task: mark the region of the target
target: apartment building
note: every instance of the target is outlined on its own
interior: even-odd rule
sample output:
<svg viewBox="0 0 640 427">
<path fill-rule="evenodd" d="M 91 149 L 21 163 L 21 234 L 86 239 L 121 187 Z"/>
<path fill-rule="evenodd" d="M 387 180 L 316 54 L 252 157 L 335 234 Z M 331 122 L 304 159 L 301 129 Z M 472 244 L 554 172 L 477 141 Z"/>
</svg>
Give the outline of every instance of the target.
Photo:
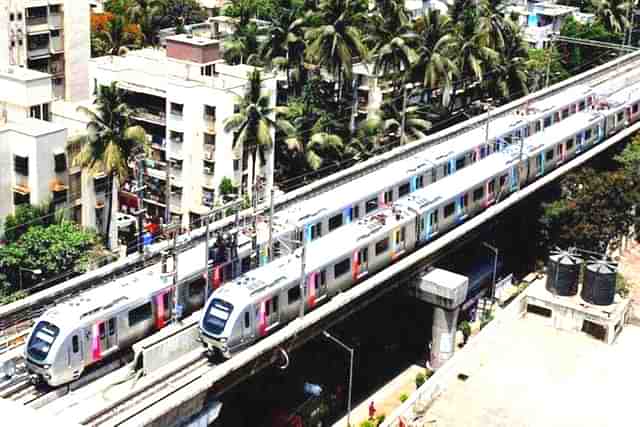
<svg viewBox="0 0 640 427">
<path fill-rule="evenodd" d="M 0 70 L 10 65 L 24 67 L 52 75 L 54 97 L 58 99 L 75 100 L 86 99 L 89 95 L 88 90 L 89 86 L 87 68 L 90 55 L 90 7 L 88 1 L 68 0 L 1 0 L 0 5 Z"/>
<path fill-rule="evenodd" d="M 94 228 L 100 232 L 105 231 L 107 197 L 112 196 L 112 213 L 117 209 L 117 194 L 109 188 L 105 175 L 91 176 L 88 172 L 72 167 L 72 160 L 80 148 L 79 144 L 68 144 L 69 138 L 79 135 L 77 129 L 86 129 L 86 117 L 84 124 L 75 116 L 76 130 L 72 132 L 64 121 L 58 120 L 55 114 L 52 75 L 15 66 L 0 71 L 0 171 L 0 224 L 6 215 L 14 213 L 16 206 L 29 203 L 33 205 L 52 200 L 57 209 L 63 209 L 68 217 L 85 227 Z M 115 230 L 109 240 L 115 240 Z"/>
<path fill-rule="evenodd" d="M 145 168 L 144 206 L 150 215 L 166 221 L 169 216 L 187 227 L 212 209 L 220 201 L 219 186 L 224 177 L 231 179 L 243 194 L 252 194 L 252 155 L 241 147 L 237 150 L 233 149 L 234 134 L 224 131 L 224 120 L 233 114 L 237 107 L 236 98 L 244 94 L 248 74 L 254 68 L 246 65 L 229 66 L 222 60 L 219 40 L 188 35 L 175 35 L 166 38 L 166 49 L 145 49 L 129 52 L 126 56 L 93 58 L 90 65 L 90 74 L 98 89 L 117 81 L 118 87 L 125 91 L 127 103 L 134 111 L 133 120 L 145 128 L 153 148 L 152 157 Z M 256 174 L 264 184 L 259 194 L 267 194 L 273 184 L 273 147 L 267 155 L 265 164 L 257 164 Z M 272 105 L 276 98 L 276 78 L 266 72 L 263 76 L 263 90 L 270 95 Z M 126 205 L 128 200 L 134 200 L 131 194 L 124 194 L 120 201 Z M 170 198 L 167 180 L 167 175 L 170 180 Z M 127 183 L 130 189 L 134 183 Z"/>
</svg>

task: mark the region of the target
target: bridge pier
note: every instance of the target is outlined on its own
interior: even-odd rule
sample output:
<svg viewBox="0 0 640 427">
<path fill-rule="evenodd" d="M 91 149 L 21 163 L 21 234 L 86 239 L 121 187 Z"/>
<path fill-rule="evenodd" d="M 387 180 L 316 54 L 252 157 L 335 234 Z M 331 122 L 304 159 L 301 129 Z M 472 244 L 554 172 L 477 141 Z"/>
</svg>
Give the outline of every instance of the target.
<svg viewBox="0 0 640 427">
<path fill-rule="evenodd" d="M 433 369 L 437 369 L 453 356 L 455 349 L 455 339 L 458 315 L 460 310 L 460 306 L 465 300 L 468 287 L 468 277 L 437 268 L 428 272 L 422 276 L 416 286 L 416 297 L 428 303 L 433 306 L 432 339 L 430 350 L 430 364 Z"/>
</svg>

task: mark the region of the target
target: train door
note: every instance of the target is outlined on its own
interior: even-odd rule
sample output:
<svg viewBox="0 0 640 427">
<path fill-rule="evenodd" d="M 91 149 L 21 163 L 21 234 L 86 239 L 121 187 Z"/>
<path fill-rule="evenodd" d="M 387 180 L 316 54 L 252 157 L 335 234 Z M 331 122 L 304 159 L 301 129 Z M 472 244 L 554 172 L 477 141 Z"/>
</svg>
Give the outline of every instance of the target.
<svg viewBox="0 0 640 427">
<path fill-rule="evenodd" d="M 278 295 L 275 295 L 266 301 L 266 322 L 267 328 L 271 327 L 279 322 L 280 312 L 279 313 Z"/>
<path fill-rule="evenodd" d="M 406 231 L 404 226 L 394 231 L 392 240 L 393 244 L 392 259 L 394 259 L 401 255 L 405 251 L 406 247 Z"/>
<path fill-rule="evenodd" d="M 155 309 L 155 325 L 158 330 L 163 328 L 166 324 L 170 317 L 171 312 L 170 299 L 171 291 L 167 290 L 164 292 L 154 296 Z"/>
<path fill-rule="evenodd" d="M 424 236 L 426 229 L 426 216 L 417 215 L 415 219 L 416 241 L 416 248 L 420 243 L 421 241 L 426 240 L 426 236 Z"/>
<path fill-rule="evenodd" d="M 491 205 L 495 200 L 495 180 L 496 179 L 492 178 L 486 182 L 485 187 L 485 207 Z"/>
<path fill-rule="evenodd" d="M 352 276 L 354 281 L 362 277 L 368 273 L 368 247 L 365 247 L 358 250 L 354 251 L 353 255 L 352 266 Z"/>
<path fill-rule="evenodd" d="M 597 141 L 595 142 L 599 142 L 603 140 L 604 139 L 605 131 L 604 127 L 605 122 L 604 121 L 597 125 Z"/>
<path fill-rule="evenodd" d="M 69 367 L 72 372 L 73 378 L 79 377 L 82 371 L 84 364 L 83 347 L 83 343 L 81 337 L 81 333 L 79 330 L 77 334 L 72 335 L 71 340 L 69 351 Z"/>
<path fill-rule="evenodd" d="M 242 328 L 242 333 L 243 341 L 252 341 L 255 336 L 255 329 L 252 324 L 251 307 L 243 313 Z"/>
<path fill-rule="evenodd" d="M 468 197 L 467 193 L 455 198 L 456 218 L 457 222 L 461 222 L 465 220 L 467 216 Z"/>
<path fill-rule="evenodd" d="M 556 147 L 556 152 L 557 164 L 559 164 L 565 161 L 566 155 L 565 144 L 563 143 L 559 143 Z"/>
<path fill-rule="evenodd" d="M 438 233 L 438 209 L 430 212 L 426 215 L 426 227 L 425 240 L 429 239 L 434 235 Z"/>
<path fill-rule="evenodd" d="M 105 353 L 112 349 L 116 345 L 115 334 L 115 324 L 116 318 L 112 318 L 98 323 L 98 330 L 100 343 L 100 347 L 103 354 L 101 356 L 103 357 Z"/>
<path fill-rule="evenodd" d="M 540 152 L 535 158 L 536 176 L 539 176 L 544 174 L 544 170 L 545 156 L 544 152 Z"/>
<path fill-rule="evenodd" d="M 352 220 L 353 212 L 353 208 L 351 207 L 347 207 L 343 209 L 343 220 L 344 224 L 350 224 Z"/>
<path fill-rule="evenodd" d="M 514 192 L 519 188 L 520 174 L 519 164 L 514 164 L 511 168 L 510 174 L 511 182 L 510 188 L 511 192 Z"/>
</svg>

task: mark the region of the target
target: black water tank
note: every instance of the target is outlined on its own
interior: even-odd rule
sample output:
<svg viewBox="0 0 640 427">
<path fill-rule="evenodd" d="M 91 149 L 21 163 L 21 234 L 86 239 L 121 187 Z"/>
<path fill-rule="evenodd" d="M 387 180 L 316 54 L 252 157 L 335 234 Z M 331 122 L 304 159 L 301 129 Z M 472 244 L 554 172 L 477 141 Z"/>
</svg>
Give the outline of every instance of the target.
<svg viewBox="0 0 640 427">
<path fill-rule="evenodd" d="M 558 251 L 551 254 L 548 263 L 546 289 L 550 292 L 562 296 L 572 296 L 577 294 L 578 290 L 579 276 L 582 263 L 582 259 L 571 252 L 563 251 Z"/>
<path fill-rule="evenodd" d="M 584 273 L 584 281 L 581 293 L 582 299 L 586 302 L 597 305 L 608 305 L 613 304 L 616 290 L 616 286 L 617 268 L 614 264 L 602 261 L 596 261 L 587 263 Z"/>
</svg>

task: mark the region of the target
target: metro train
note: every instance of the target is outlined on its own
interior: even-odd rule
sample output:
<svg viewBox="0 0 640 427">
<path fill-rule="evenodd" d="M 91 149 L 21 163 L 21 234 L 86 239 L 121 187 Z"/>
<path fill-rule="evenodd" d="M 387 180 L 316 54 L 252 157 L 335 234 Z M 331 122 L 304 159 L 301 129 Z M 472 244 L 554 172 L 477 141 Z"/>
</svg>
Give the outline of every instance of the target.
<svg viewBox="0 0 640 427">
<path fill-rule="evenodd" d="M 295 318 L 303 303 L 305 313 L 318 305 L 388 266 L 404 255 L 415 250 L 549 172 L 637 119 L 640 99 L 640 85 L 636 85 L 586 111 L 577 112 L 564 120 L 563 124 L 523 139 L 520 144 L 512 144 L 483 161 L 470 165 L 454 175 L 405 196 L 379 211 L 349 224 L 307 246 L 304 276 L 304 292 L 300 289 L 301 267 L 300 250 L 248 273 L 213 292 L 205 306 L 199 324 L 201 338 L 210 353 L 228 358 Z"/>
<path fill-rule="evenodd" d="M 400 170 L 404 180 L 395 184 L 387 178 L 372 174 L 352 182 L 352 196 L 350 220 L 332 229 L 338 222 L 332 220 L 331 212 L 344 212 L 344 208 L 331 210 L 341 199 L 331 200 L 333 192 L 319 196 L 326 200 L 326 210 L 306 218 L 293 208 L 290 214 L 305 226 L 305 235 L 310 239 L 305 305 L 311 309 L 336 293 L 383 268 L 403 254 L 434 238 L 514 189 L 512 181 L 523 185 L 637 118 L 640 93 L 630 88 L 599 100 L 592 90 L 575 104 L 542 109 L 540 119 L 524 131 L 523 156 L 527 162 L 514 160 L 513 150 L 520 144 L 505 145 L 480 161 L 465 162 L 449 176 L 445 173 L 434 182 L 429 180 L 430 168 L 419 168 L 421 154 L 384 168 Z M 173 310 L 174 287 L 160 267 L 149 268 L 74 298 L 47 311 L 37 321 L 27 340 L 25 355 L 27 370 L 52 386 L 68 383 L 79 377 L 85 370 L 164 326 Z M 288 321 L 297 312 L 295 283 L 300 271 L 299 250 L 249 272 L 252 249 L 250 238 L 241 234 L 235 242 L 215 242 L 216 248 L 232 245 L 239 247 L 231 262 L 214 250 L 216 259 L 211 286 L 218 287 L 226 278 L 219 268 L 230 265 L 241 274 L 230 284 L 218 288 L 210 299 L 200 324 L 203 339 L 210 349 L 217 349 L 227 356 Z M 204 260 L 198 246 L 179 256 L 178 283 L 186 284 L 177 299 L 185 314 L 199 309 L 204 305 L 205 285 L 203 278 Z M 274 228 L 274 239 L 287 238 L 292 222 Z M 479 189 L 463 194 L 467 186 L 478 182 L 486 182 L 482 195 Z M 552 117 L 548 127 L 545 114 L 555 115 L 557 111 L 564 126 L 551 126 L 556 118 Z M 377 191 L 380 184 L 386 185 L 384 192 L 362 197 L 363 192 Z M 320 232 L 316 237 L 308 229 L 321 221 Z M 453 142 L 438 152 L 455 153 Z M 409 194 L 405 190 L 408 179 L 421 185 L 409 185 Z M 562 133 L 568 129 L 577 129 L 573 135 Z M 550 143 L 557 154 L 548 154 Z M 602 110 L 583 112 L 597 106 Z M 484 140 L 479 134 L 470 140 Z M 458 160 L 451 153 L 446 158 Z"/>
</svg>

